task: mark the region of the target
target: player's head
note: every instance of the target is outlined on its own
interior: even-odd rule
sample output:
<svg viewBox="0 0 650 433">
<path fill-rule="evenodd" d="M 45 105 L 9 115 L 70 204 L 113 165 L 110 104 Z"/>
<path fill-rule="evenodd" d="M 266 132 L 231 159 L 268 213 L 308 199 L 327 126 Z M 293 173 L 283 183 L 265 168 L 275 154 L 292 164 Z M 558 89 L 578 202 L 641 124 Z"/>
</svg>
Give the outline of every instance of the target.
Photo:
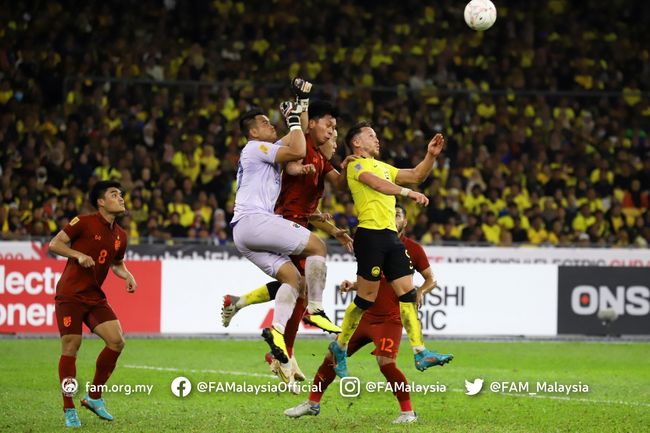
<svg viewBox="0 0 650 433">
<path fill-rule="evenodd" d="M 337 140 L 338 134 L 336 128 L 333 134 L 330 139 L 320 146 L 318 148 L 320 152 L 327 160 L 331 160 L 332 157 L 336 151 L 337 147 Z"/>
<path fill-rule="evenodd" d="M 92 206 L 99 210 L 103 210 L 110 214 L 120 215 L 125 212 L 125 206 L 120 183 L 112 180 L 105 181 L 98 181 L 92 188 L 89 195 L 90 202 Z"/>
<path fill-rule="evenodd" d="M 308 110 L 308 128 L 315 146 L 317 147 L 325 143 L 329 140 L 336 129 L 338 110 L 332 103 L 322 100 L 317 100 L 310 103 Z"/>
<path fill-rule="evenodd" d="M 242 134 L 250 140 L 255 140 L 271 142 L 275 142 L 277 139 L 277 133 L 274 126 L 270 122 L 269 118 L 257 107 L 246 112 L 241 116 L 239 121 Z"/>
<path fill-rule="evenodd" d="M 355 155 L 377 157 L 379 156 L 379 140 L 370 122 L 362 121 L 352 126 L 347 132 L 345 141 Z"/>
<path fill-rule="evenodd" d="M 398 233 L 399 234 L 401 235 L 405 229 L 407 225 L 407 217 L 406 210 L 401 205 L 397 204 L 395 208 L 396 212 L 395 222 Z"/>
</svg>

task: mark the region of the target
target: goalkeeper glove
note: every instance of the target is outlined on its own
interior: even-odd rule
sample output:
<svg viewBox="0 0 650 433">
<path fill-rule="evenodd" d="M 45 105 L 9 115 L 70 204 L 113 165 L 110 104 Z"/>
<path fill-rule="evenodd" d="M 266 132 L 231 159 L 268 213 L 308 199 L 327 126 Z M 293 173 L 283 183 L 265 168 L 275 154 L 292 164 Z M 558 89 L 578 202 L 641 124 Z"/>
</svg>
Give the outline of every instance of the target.
<svg viewBox="0 0 650 433">
<path fill-rule="evenodd" d="M 301 129 L 300 120 L 300 113 L 302 112 L 302 108 L 297 102 L 293 101 L 285 101 L 280 104 L 280 110 L 284 117 L 287 125 L 291 131 L 295 129 Z"/>
<path fill-rule="evenodd" d="M 308 110 L 309 100 L 309 95 L 313 84 L 301 78 L 297 77 L 291 81 L 291 88 L 293 92 L 296 96 L 298 102 L 302 108 L 302 111 L 305 112 Z"/>
</svg>

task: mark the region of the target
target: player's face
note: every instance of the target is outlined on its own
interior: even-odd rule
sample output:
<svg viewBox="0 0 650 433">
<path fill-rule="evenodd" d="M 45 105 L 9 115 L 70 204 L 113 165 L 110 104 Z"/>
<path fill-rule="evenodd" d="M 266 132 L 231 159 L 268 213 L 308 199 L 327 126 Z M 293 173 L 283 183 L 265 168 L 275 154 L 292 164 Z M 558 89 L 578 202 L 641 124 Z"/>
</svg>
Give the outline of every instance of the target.
<svg viewBox="0 0 650 433">
<path fill-rule="evenodd" d="M 111 214 L 115 214 L 119 215 L 125 212 L 125 203 L 121 191 L 114 187 L 110 187 L 105 193 L 103 199 L 103 205 L 105 211 Z M 102 203 L 98 201 L 101 206 Z"/>
<path fill-rule="evenodd" d="M 336 130 L 336 119 L 330 115 L 326 115 L 316 120 L 309 121 L 309 131 L 315 144 L 317 147 L 322 145 L 329 141 L 334 134 Z"/>
<path fill-rule="evenodd" d="M 373 157 L 378 157 L 380 152 L 379 140 L 373 128 L 369 127 L 364 127 L 361 132 L 356 137 L 357 144 L 362 151 L 362 155 L 367 155 Z"/>
<path fill-rule="evenodd" d="M 324 157 L 328 160 L 330 160 L 336 151 L 337 147 L 337 131 L 334 129 L 334 133 L 330 139 L 324 144 L 319 147 L 319 150 Z"/>
<path fill-rule="evenodd" d="M 404 216 L 403 210 L 400 208 L 396 208 L 396 215 L 395 220 L 396 226 L 398 233 L 400 233 L 405 229 L 407 222 L 406 218 Z"/>
<path fill-rule="evenodd" d="M 255 117 L 256 121 L 256 126 L 253 128 L 251 128 L 251 135 L 254 139 L 262 141 L 273 142 L 277 141 L 277 133 L 274 126 L 271 123 L 268 117 L 264 115 L 259 115 Z"/>
</svg>

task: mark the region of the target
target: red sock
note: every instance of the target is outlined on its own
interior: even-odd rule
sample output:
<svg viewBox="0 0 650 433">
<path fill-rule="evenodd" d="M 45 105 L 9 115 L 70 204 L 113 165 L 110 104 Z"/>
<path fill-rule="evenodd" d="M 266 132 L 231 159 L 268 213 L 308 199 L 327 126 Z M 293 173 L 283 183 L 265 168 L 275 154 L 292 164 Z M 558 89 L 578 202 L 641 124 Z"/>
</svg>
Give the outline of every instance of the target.
<svg viewBox="0 0 650 433">
<path fill-rule="evenodd" d="M 61 384 L 64 378 L 70 377 L 75 378 L 76 376 L 76 357 L 72 356 L 61 355 L 59 362 L 58 368 L 59 376 L 59 383 Z M 75 408 L 74 403 L 72 397 L 63 396 L 64 409 Z"/>
<path fill-rule="evenodd" d="M 93 385 L 103 385 L 107 382 L 115 367 L 117 360 L 121 353 L 122 352 L 116 352 L 106 346 L 99 355 L 96 362 L 96 369 L 93 381 Z M 101 390 L 97 391 L 97 387 L 93 387 L 96 391 L 88 393 L 91 399 L 97 399 L 101 398 Z"/>
<path fill-rule="evenodd" d="M 284 337 L 287 350 L 289 357 L 293 356 L 293 347 L 300 323 L 304 314 L 306 306 L 304 298 L 299 297 L 296 302 L 292 315 L 286 324 L 285 328 Z"/>
<path fill-rule="evenodd" d="M 330 356 L 328 355 L 319 368 L 314 378 L 313 383 L 314 389 L 318 389 L 318 391 L 312 391 L 309 396 L 309 400 L 319 403 L 328 386 L 334 381 L 336 374 L 334 370 L 333 363 Z"/>
<path fill-rule="evenodd" d="M 402 412 L 412 411 L 412 407 L 409 393 L 405 391 L 404 392 L 405 386 L 408 382 L 403 374 L 399 369 L 395 363 L 390 363 L 379 367 L 383 375 L 384 375 L 388 382 L 393 384 L 393 389 L 402 389 L 395 392 L 394 393 L 399 403 Z M 401 386 L 397 384 L 403 384 Z"/>
</svg>

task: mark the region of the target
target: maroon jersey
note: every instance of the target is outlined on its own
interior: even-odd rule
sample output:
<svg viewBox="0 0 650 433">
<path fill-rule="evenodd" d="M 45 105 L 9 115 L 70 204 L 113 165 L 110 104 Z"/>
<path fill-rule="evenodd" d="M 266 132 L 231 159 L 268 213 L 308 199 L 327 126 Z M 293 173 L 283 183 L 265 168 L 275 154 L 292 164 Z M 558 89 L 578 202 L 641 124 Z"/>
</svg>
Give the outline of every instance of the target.
<svg viewBox="0 0 650 433">
<path fill-rule="evenodd" d="M 292 176 L 283 171 L 281 190 L 279 197 L 276 204 L 275 212 L 281 215 L 285 218 L 307 227 L 307 217 L 314 213 L 323 194 L 324 188 L 325 175 L 333 169 L 331 163 L 313 146 L 313 142 L 310 135 L 306 133 L 306 155 L 302 162 L 304 165 L 313 164 L 315 168 L 315 173 L 304 175 Z"/>
<path fill-rule="evenodd" d="M 111 265 L 123 260 L 127 243 L 127 234 L 117 223 L 109 224 L 100 213 L 92 214 L 75 217 L 63 230 L 69 236 L 71 248 L 89 256 L 94 260 L 95 265 L 89 268 L 83 268 L 76 259 L 68 259 L 66 266 L 56 288 L 56 301 L 74 300 L 90 304 L 100 303 L 107 298 L 101 288 Z"/>
<path fill-rule="evenodd" d="M 399 300 L 390 284 L 382 274 L 378 294 L 374 303 L 367 311 L 363 317 L 370 315 L 369 319 L 383 321 L 390 319 L 396 319 L 396 321 L 401 321 L 400 314 Z M 430 267 L 427 256 L 422 246 L 413 240 L 404 236 L 400 236 L 400 239 L 404 244 L 412 262 L 416 270 L 420 273 Z"/>
</svg>

